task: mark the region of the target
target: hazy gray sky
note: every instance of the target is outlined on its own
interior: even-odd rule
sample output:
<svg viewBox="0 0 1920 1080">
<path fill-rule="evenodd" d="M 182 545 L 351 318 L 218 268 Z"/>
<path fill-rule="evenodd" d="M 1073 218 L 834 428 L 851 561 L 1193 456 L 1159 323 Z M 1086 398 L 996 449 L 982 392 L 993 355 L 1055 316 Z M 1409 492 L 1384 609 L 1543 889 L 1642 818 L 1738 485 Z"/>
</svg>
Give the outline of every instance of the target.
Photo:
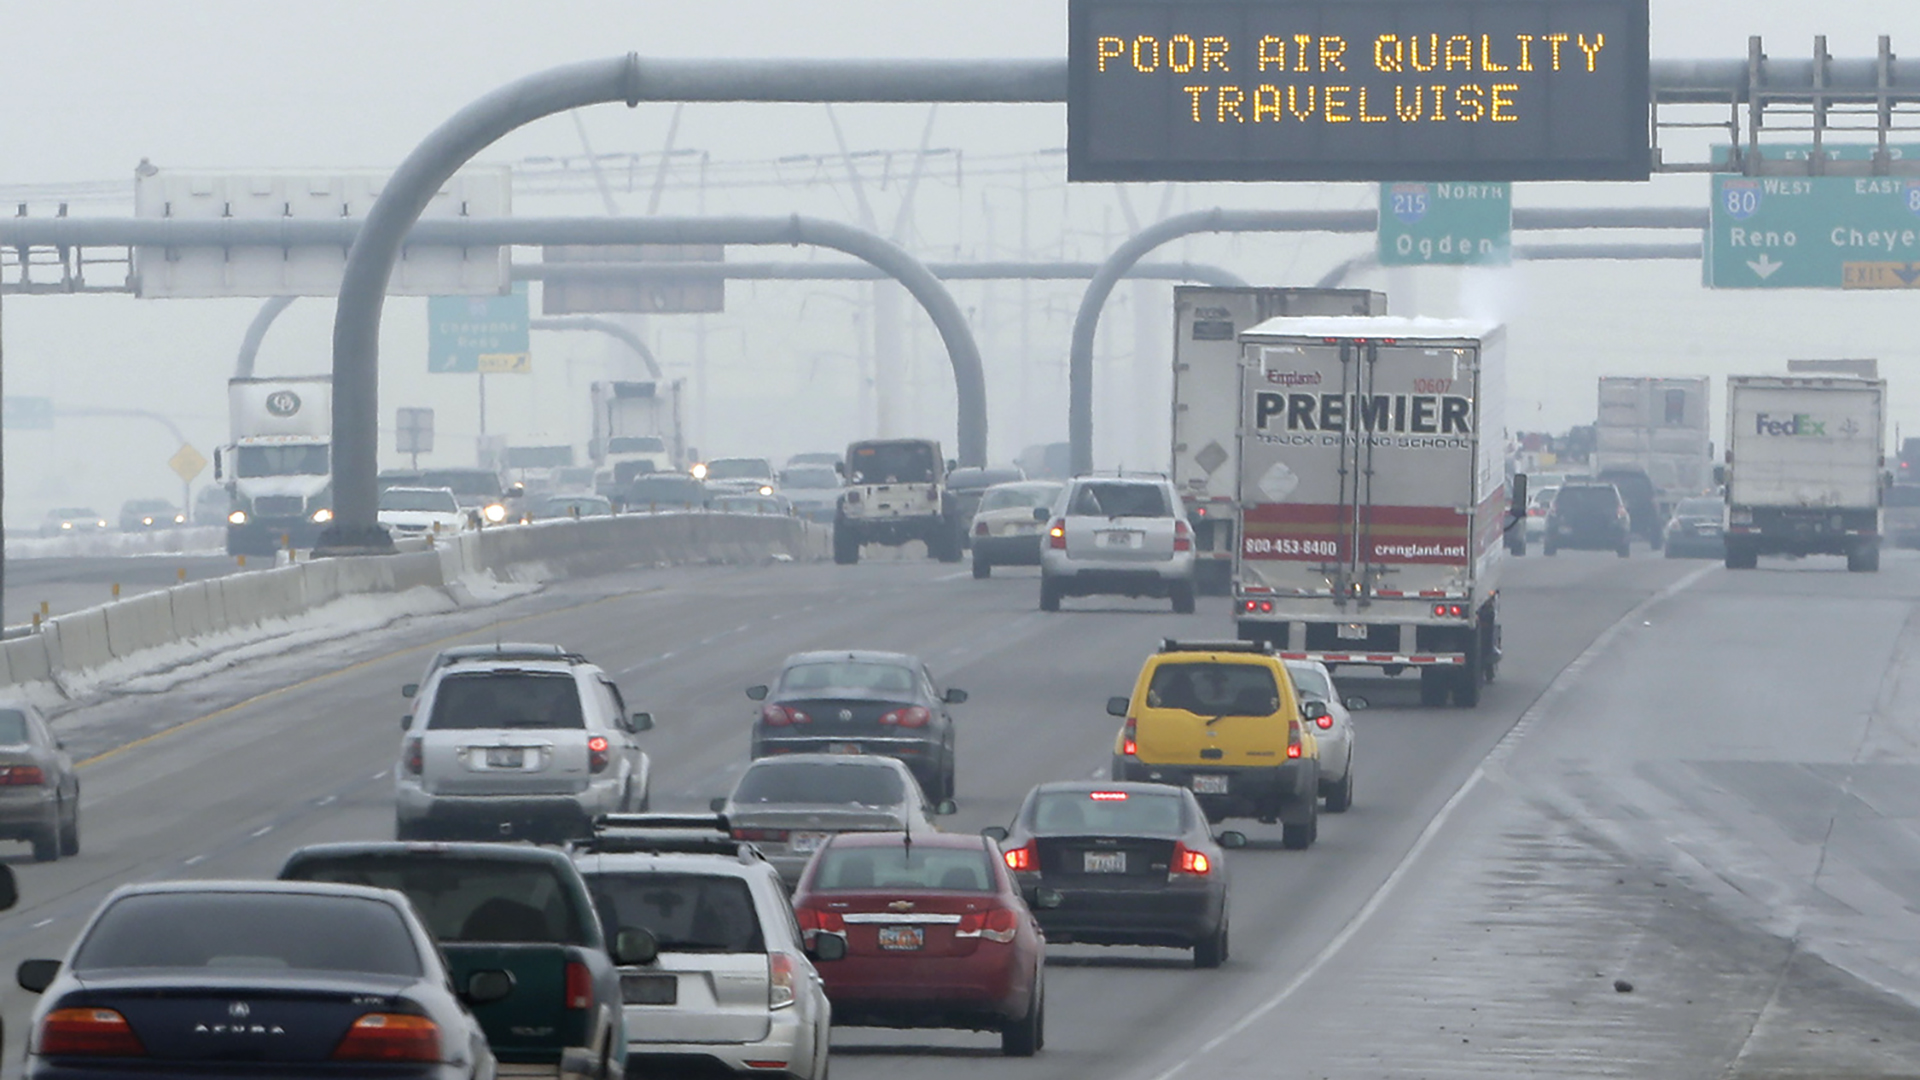
<svg viewBox="0 0 1920 1080">
<path fill-rule="evenodd" d="M 0 112 L 0 190 L 126 180 L 142 156 L 173 169 L 389 168 L 450 113 L 503 82 L 552 65 L 632 50 L 658 57 L 1054 57 L 1064 50 L 1065 5 L 1038 0 L 733 2 L 423 0 L 307 3 L 214 0 L 138 5 L 118 0 L 0 0 L 0 36 L 9 106 Z M 1472 278 L 1422 272 L 1415 294 L 1423 314 L 1483 307 L 1512 321 L 1514 422 L 1557 429 L 1592 418 L 1592 375 L 1610 371 L 1725 372 L 1775 368 L 1786 355 L 1878 355 L 1897 369 L 1915 361 L 1909 297 L 1704 293 L 1694 264 L 1536 266 Z M 126 298 L 19 298 L 6 304 L 7 388 L 70 403 L 161 408 L 205 451 L 225 437 L 223 382 L 256 300 L 148 302 Z M 712 339 L 716 363 L 710 449 L 783 453 L 844 442 L 848 383 L 837 372 L 852 355 L 856 286 L 735 287 Z M 1662 57 L 1740 57 L 1756 32 L 1774 56 L 1806 56 L 1822 31 L 1836 56 L 1870 55 L 1877 33 L 1920 50 L 1920 10 L 1909 0 L 1653 0 L 1653 52 Z M 74 498 L 110 508 L 123 498 L 179 491 L 162 464 L 174 445 L 158 430 L 78 423 L 8 437 L 9 518 Z M 1013 290 L 955 289 L 980 322 L 994 408 L 994 457 L 1011 457 L 1024 442 L 1061 437 L 1059 362 L 1076 287 L 1032 291 L 1049 310 L 1033 339 L 1044 346 L 1046 373 L 1024 396 L 1010 393 Z M 834 151 L 831 130 L 818 106 L 699 106 L 685 109 L 678 142 L 732 161 Z M 576 441 L 585 383 L 606 369 L 604 345 L 537 341 L 538 376 L 511 392 L 499 425 Z M 1303 284 L 1368 244 L 1365 238 L 1202 238 L 1162 254 L 1219 261 L 1258 283 Z M 395 301 L 388 306 L 382 408 L 423 403 L 442 409 L 442 432 L 471 430 L 471 388 L 424 375 L 420 302 Z M 945 107 L 938 116 L 934 143 L 984 157 L 1063 145 L 1063 108 Z M 985 235 L 978 215 L 997 201 L 1004 233 L 1009 193 L 990 184 L 928 195 L 916 223 L 922 245 L 970 256 L 1007 240 Z M 1175 208 L 1233 205 L 1362 206 L 1374 197 L 1366 185 L 1195 185 L 1178 193 Z M 1101 397 L 1101 454 L 1139 464 L 1164 427 L 1165 405 L 1145 386 Z M 1705 180 L 1682 176 L 1643 185 L 1521 185 L 1516 202 L 1705 204 Z M 331 305 L 316 299 L 295 306 L 269 340 L 263 372 L 324 371 Z M 1082 258 L 1125 231 L 1110 187 L 1056 194 L 1041 224 L 1071 223 Z M 608 105 L 581 114 L 598 151 L 659 149 L 673 106 L 651 103 L 633 111 Z M 854 148 L 912 148 L 927 117 L 920 107 L 851 107 L 838 114 Z M 913 422 L 951 441 L 951 396 L 932 339 L 922 332 Z M 739 195 L 714 210 L 852 217 L 844 190 Z M 581 151 L 575 126 L 558 117 L 510 136 L 482 157 L 498 163 Z M 1107 321 L 1107 348 L 1127 352 L 1136 325 L 1124 305 L 1165 295 L 1122 289 Z M 597 200 L 520 200 L 521 213 L 599 213 Z M 654 321 L 655 342 L 685 352 L 686 322 Z M 1905 391 L 1895 370 L 1895 403 L 1920 422 L 1920 392 Z M 127 213 L 130 206 L 79 204 L 77 213 Z M 1160 195 L 1141 190 L 1134 201 L 1150 217 Z M 812 385 L 821 407 L 792 413 Z M 1163 318 L 1143 310 L 1141 334 Z"/>
</svg>

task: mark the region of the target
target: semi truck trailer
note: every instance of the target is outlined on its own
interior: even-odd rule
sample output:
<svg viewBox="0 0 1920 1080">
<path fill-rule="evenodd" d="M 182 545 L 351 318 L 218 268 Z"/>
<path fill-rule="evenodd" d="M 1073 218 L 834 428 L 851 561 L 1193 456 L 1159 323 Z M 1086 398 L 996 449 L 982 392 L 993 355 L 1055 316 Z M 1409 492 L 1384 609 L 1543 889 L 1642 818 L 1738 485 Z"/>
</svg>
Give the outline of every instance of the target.
<svg viewBox="0 0 1920 1080">
<path fill-rule="evenodd" d="M 1728 379 L 1725 564 L 1728 569 L 1754 569 L 1760 555 L 1844 554 L 1850 572 L 1875 572 L 1879 565 L 1884 494 L 1891 481 L 1884 460 L 1885 382 L 1849 376 L 1733 376 Z"/>
</svg>

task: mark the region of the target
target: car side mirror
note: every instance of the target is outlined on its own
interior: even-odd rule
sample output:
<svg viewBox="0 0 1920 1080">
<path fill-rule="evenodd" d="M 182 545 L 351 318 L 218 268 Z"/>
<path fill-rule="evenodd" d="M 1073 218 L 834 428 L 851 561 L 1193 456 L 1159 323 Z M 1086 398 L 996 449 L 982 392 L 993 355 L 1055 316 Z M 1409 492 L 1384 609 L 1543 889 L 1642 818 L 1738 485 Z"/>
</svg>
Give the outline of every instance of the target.
<svg viewBox="0 0 1920 1080">
<path fill-rule="evenodd" d="M 809 959 L 818 962 L 831 962 L 843 959 L 847 953 L 847 944 L 845 938 L 833 933 L 816 933 L 811 947 L 805 951 Z"/>
<path fill-rule="evenodd" d="M 1232 850 L 1245 848 L 1248 844 L 1248 839 L 1245 834 L 1235 830 L 1227 830 L 1217 836 L 1216 840 L 1222 848 Z"/>
<path fill-rule="evenodd" d="M 1346 698 L 1344 702 L 1345 707 L 1351 711 L 1361 711 L 1369 708 L 1370 702 L 1365 698 L 1357 695 Z"/>
<path fill-rule="evenodd" d="M 1723 464 L 1716 464 L 1713 468 L 1713 481 L 1716 486 L 1724 486 L 1727 481 L 1727 467 Z"/>
<path fill-rule="evenodd" d="M 410 683 L 402 685 L 401 692 L 403 698 L 411 699 L 417 695 L 419 688 L 419 684 L 415 683 Z"/>
<path fill-rule="evenodd" d="M 33 993 L 42 993 L 56 979 L 61 967 L 61 961 L 49 959 L 30 959 L 21 962 L 17 968 L 16 981 L 21 988 Z"/>
<path fill-rule="evenodd" d="M 650 712 L 636 712 L 631 715 L 629 730 L 635 734 L 652 730 L 654 726 L 654 721 Z"/>
<path fill-rule="evenodd" d="M 726 796 L 710 798 L 709 805 L 710 810 L 716 813 L 724 811 L 729 800 Z"/>
<path fill-rule="evenodd" d="M 950 816 L 958 813 L 957 803 L 950 799 L 939 801 L 933 808 L 932 813 L 936 816 Z"/>
<path fill-rule="evenodd" d="M 756 701 L 762 701 L 766 699 L 770 691 L 769 687 L 765 685 L 756 685 L 746 688 L 745 693 L 750 699 Z"/>
<path fill-rule="evenodd" d="M 945 468 L 948 473 L 955 471 L 958 467 L 957 459 L 948 459 L 945 464 Z"/>
<path fill-rule="evenodd" d="M 1524 516 L 1528 499 L 1529 481 L 1527 474 L 1519 473 L 1513 477 L 1512 505 L 1520 516 Z"/>
<path fill-rule="evenodd" d="M 1130 705 L 1130 698 L 1122 696 L 1114 696 L 1107 699 L 1106 710 L 1109 715 L 1119 717 L 1125 717 L 1128 713 Z"/>
<path fill-rule="evenodd" d="M 403 715 L 400 719 L 400 725 L 403 732 L 410 730 L 413 715 Z"/>
<path fill-rule="evenodd" d="M 1037 522 L 1044 523 L 1048 521 L 1051 515 L 1050 508 L 1044 507 L 1035 507 L 1032 512 L 1033 520 Z"/>
<path fill-rule="evenodd" d="M 968 699 L 968 695 L 965 690 L 954 688 L 948 688 L 943 695 L 943 701 L 950 704 L 958 704 L 965 703 Z"/>
<path fill-rule="evenodd" d="M 1042 887 L 1035 892 L 1033 907 L 1047 910 L 1056 909 L 1064 903 L 1064 895 L 1056 889 Z"/>
<path fill-rule="evenodd" d="M 651 964 L 659 955 L 658 941 L 646 928 L 622 927 L 615 933 L 612 954 L 615 963 L 621 966 L 635 966 Z"/>
<path fill-rule="evenodd" d="M 1330 715 L 1330 710 L 1326 703 L 1317 700 L 1306 702 L 1301 709 L 1302 717 L 1309 721 L 1315 721 Z"/>
<path fill-rule="evenodd" d="M 510 996 L 515 987 L 515 978 L 510 971 L 496 969 L 487 969 L 470 972 L 464 990 L 459 997 L 468 1005 L 484 1005 L 500 1001 Z"/>
<path fill-rule="evenodd" d="M 1004 826 L 992 825 L 979 830 L 981 835 L 996 842 L 1005 841 L 1009 835 L 1009 830 Z"/>
</svg>

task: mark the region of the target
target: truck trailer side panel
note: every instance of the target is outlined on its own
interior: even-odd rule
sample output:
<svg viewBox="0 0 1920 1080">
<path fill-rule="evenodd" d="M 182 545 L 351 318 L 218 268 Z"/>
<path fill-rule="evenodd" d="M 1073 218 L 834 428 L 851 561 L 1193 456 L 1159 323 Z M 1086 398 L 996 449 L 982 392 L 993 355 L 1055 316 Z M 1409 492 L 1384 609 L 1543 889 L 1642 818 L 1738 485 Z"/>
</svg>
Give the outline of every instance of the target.
<svg viewBox="0 0 1920 1080">
<path fill-rule="evenodd" d="M 1749 568 L 1758 554 L 1842 554 L 1856 571 L 1877 569 L 1884 485 L 1884 382 L 1849 377 L 1730 377 L 1729 381 L 1727 566 Z"/>
</svg>

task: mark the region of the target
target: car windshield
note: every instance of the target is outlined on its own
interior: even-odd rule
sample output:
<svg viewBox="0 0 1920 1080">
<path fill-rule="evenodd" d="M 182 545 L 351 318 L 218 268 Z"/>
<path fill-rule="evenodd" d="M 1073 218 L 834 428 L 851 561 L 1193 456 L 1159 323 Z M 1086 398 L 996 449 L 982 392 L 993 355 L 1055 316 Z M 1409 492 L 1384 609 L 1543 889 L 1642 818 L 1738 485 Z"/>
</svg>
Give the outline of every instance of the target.
<svg viewBox="0 0 1920 1080">
<path fill-rule="evenodd" d="M 738 458 L 724 458 L 708 462 L 707 480 L 758 479 L 772 480 L 772 471 L 767 461 L 760 459 Z"/>
<path fill-rule="evenodd" d="M 587 938 L 577 921 L 574 902 L 552 865 L 530 861 L 410 853 L 399 858 L 375 854 L 325 855 L 299 860 L 285 876 L 296 879 L 393 889 L 405 893 L 435 939 L 442 942 L 539 942 L 581 945 Z"/>
<path fill-rule="evenodd" d="M 1719 518 L 1724 508 L 1722 500 L 1715 498 L 1691 498 L 1682 501 L 1676 508 L 1674 512 L 1676 516 L 1706 517 Z"/>
<path fill-rule="evenodd" d="M 30 730 L 26 715 L 22 711 L 15 709 L 0 709 L 0 745 L 13 746 L 25 745 L 30 742 Z"/>
<path fill-rule="evenodd" d="M 811 885 L 815 890 L 917 889 L 985 892 L 994 890 L 997 884 L 985 849 L 960 849 L 941 847 L 877 847 L 866 845 L 843 848 L 827 847 Z"/>
<path fill-rule="evenodd" d="M 381 493 L 377 509 L 384 511 L 455 513 L 459 510 L 456 500 L 451 492 L 442 490 L 389 489 Z"/>
<path fill-rule="evenodd" d="M 1015 509 L 1029 509 L 1051 505 L 1059 490 L 1058 485 L 1019 485 L 990 488 L 984 495 L 979 506 L 980 511 Z"/>
<path fill-rule="evenodd" d="M 1041 793 L 1035 800 L 1027 821 L 1035 835 L 1106 834 L 1146 836 L 1180 836 L 1186 831 L 1180 797 L 1176 795 L 1120 791 L 1060 791 Z"/>
<path fill-rule="evenodd" d="M 914 680 L 912 670 L 902 665 L 847 660 L 803 663 L 787 668 L 781 677 L 780 688 L 786 692 L 813 692 L 831 690 L 854 690 L 904 694 L 913 692 Z"/>
<path fill-rule="evenodd" d="M 1297 692 L 1300 696 L 1324 702 L 1333 701 L 1333 693 L 1328 679 L 1321 669 L 1313 665 L 1288 663 L 1287 669 Z"/>
<path fill-rule="evenodd" d="M 1267 716 L 1278 710 L 1278 689 L 1271 671 L 1263 665 L 1198 662 L 1162 663 L 1156 670 L 1149 686 L 1146 704 L 1154 708 L 1179 709 L 1205 716 Z"/>
<path fill-rule="evenodd" d="M 813 804 L 828 805 L 851 804 L 880 807 L 898 806 L 905 800 L 906 792 L 899 775 L 891 768 L 878 764 L 815 761 L 811 762 L 774 762 L 749 768 L 740 781 L 732 797 L 735 804 Z"/>
<path fill-rule="evenodd" d="M 621 436 L 608 439 L 607 448 L 608 453 L 665 453 L 666 449 L 663 439 L 656 436 Z"/>
<path fill-rule="evenodd" d="M 571 674 L 561 672 L 491 671 L 449 674 L 437 683 L 428 730 L 525 729 L 581 729 L 585 727 L 577 686 Z"/>
<path fill-rule="evenodd" d="M 854 482 L 864 484 L 921 483 L 933 481 L 938 463 L 932 445 L 918 442 L 857 444 L 848 453 L 848 472 Z"/>
<path fill-rule="evenodd" d="M 1532 505 L 1544 507 L 1551 506 L 1559 488 L 1550 486 L 1536 489 L 1530 500 Z"/>
<path fill-rule="evenodd" d="M 748 883 L 736 877 L 689 874 L 633 874 L 605 873 L 588 877 L 588 884 L 605 936 L 610 939 L 623 927 L 649 930 L 662 951 L 729 953 L 766 953 L 766 944 Z"/>
<path fill-rule="evenodd" d="M 1613 513 L 1619 505 L 1619 496 L 1611 486 L 1587 485 L 1563 487 L 1557 494 L 1554 505 L 1555 509 L 1564 512 L 1592 513 L 1596 512 Z"/>
<path fill-rule="evenodd" d="M 783 486 L 792 489 L 837 489 L 840 485 L 840 477 L 833 468 L 820 466 L 805 466 L 787 469 L 782 475 L 781 480 Z"/>
<path fill-rule="evenodd" d="M 1075 515 L 1111 517 L 1167 517 L 1172 515 L 1164 493 L 1158 485 L 1131 483 L 1110 483 L 1092 482 L 1079 485 L 1075 491 L 1069 512 Z"/>
<path fill-rule="evenodd" d="M 76 952 L 71 966 L 77 971 L 153 968 L 199 968 L 229 971 L 294 969 L 417 977 L 422 973 L 421 958 L 403 916 L 390 905 L 361 897 L 258 893 L 164 893 L 127 896 L 115 901 L 101 915 Z"/>
<path fill-rule="evenodd" d="M 289 475 L 327 475 L 330 471 L 328 448 L 323 445 L 304 445 L 300 446 L 242 446 L 234 451 L 233 473 L 237 478 L 254 478 Z"/>
</svg>

